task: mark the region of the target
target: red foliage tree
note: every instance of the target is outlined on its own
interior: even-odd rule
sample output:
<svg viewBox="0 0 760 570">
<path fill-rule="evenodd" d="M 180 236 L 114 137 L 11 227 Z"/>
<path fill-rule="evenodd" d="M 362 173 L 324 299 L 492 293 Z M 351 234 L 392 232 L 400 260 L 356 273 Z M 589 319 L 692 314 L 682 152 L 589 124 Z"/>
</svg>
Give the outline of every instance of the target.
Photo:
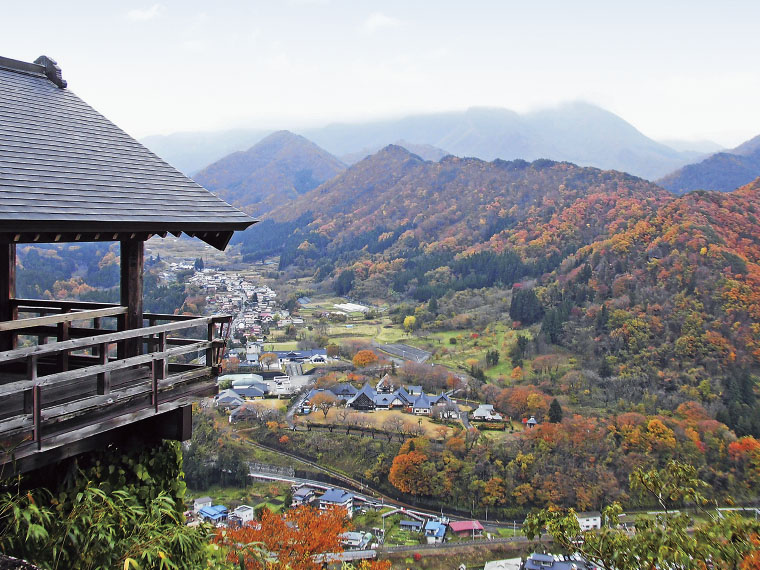
<svg viewBox="0 0 760 570">
<path fill-rule="evenodd" d="M 258 523 L 248 524 L 238 528 L 219 529 L 213 540 L 215 543 L 229 548 L 228 562 L 238 563 L 242 556 L 246 570 L 288 570 L 296 568 L 306 570 L 319 570 L 324 566 L 317 555 L 329 553 L 338 553 L 343 551 L 340 535 L 348 530 L 344 509 L 334 508 L 323 511 L 307 506 L 302 506 L 279 515 L 268 510 L 264 510 Z M 264 552 L 265 560 L 247 545 L 258 543 Z"/>
</svg>

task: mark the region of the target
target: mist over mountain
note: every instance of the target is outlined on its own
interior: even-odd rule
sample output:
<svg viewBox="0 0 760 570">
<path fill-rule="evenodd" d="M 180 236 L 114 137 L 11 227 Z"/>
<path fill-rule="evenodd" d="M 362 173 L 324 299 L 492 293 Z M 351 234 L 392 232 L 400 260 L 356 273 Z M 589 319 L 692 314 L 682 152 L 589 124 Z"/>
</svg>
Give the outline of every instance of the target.
<svg viewBox="0 0 760 570">
<path fill-rule="evenodd" d="M 407 145 L 429 145 L 458 156 L 472 156 L 487 160 L 499 158 L 532 160 L 543 158 L 623 171 L 649 179 L 656 179 L 698 158 L 699 153 L 691 151 L 681 152 L 648 138 L 617 115 L 588 103 L 569 103 L 555 108 L 520 114 L 507 109 L 493 108 L 473 108 L 460 112 L 447 112 L 352 124 L 334 124 L 297 131 L 332 154 L 351 162 L 389 144 L 402 141 Z M 228 152 L 247 148 L 265 135 L 260 131 L 236 131 L 207 134 L 191 133 L 146 138 L 142 141 L 155 152 L 185 172 L 195 172 L 225 154 L 220 152 L 223 146 Z"/>
<path fill-rule="evenodd" d="M 707 155 L 723 151 L 726 148 L 719 144 L 710 140 L 660 139 L 659 142 L 676 150 L 682 152 L 689 152 L 701 155 Z"/>
<path fill-rule="evenodd" d="M 760 134 L 734 149 L 714 154 L 697 163 L 687 165 L 664 177 L 658 181 L 660 185 L 675 193 L 680 194 L 699 189 L 729 192 L 749 183 L 760 176 Z"/>
<path fill-rule="evenodd" d="M 252 214 L 265 212 L 297 196 L 315 188 L 344 170 L 345 166 L 341 161 L 305 138 L 287 131 L 278 131 L 266 137 L 246 151 L 232 153 L 215 162 L 196 174 L 194 180 L 230 203 Z"/>
<path fill-rule="evenodd" d="M 233 152 L 247 149 L 272 132 L 271 130 L 255 129 L 240 129 L 234 130 L 207 132 L 184 132 L 165 135 L 154 135 L 139 139 L 143 145 L 177 169 L 188 176 L 192 176 L 211 163 Z"/>
</svg>

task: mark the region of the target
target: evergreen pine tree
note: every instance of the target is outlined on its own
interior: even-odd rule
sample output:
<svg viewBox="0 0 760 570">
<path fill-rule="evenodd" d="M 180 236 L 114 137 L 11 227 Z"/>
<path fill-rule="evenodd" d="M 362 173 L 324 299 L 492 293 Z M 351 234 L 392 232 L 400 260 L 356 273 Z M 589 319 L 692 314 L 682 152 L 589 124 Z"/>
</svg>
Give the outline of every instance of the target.
<svg viewBox="0 0 760 570">
<path fill-rule="evenodd" d="M 554 423 L 561 423 L 563 418 L 563 411 L 556 397 L 551 403 L 548 412 L 548 416 L 549 422 Z"/>
</svg>

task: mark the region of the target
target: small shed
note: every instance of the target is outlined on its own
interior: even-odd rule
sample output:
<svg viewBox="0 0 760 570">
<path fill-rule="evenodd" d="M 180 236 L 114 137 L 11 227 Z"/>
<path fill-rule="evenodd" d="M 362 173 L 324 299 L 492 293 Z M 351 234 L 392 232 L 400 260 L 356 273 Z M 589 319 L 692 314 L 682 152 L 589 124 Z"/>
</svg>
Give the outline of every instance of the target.
<svg viewBox="0 0 760 570">
<path fill-rule="evenodd" d="M 400 523 L 400 529 L 405 530 L 412 532 L 420 532 L 422 529 L 422 524 L 420 521 L 408 520 L 401 520 Z"/>
</svg>

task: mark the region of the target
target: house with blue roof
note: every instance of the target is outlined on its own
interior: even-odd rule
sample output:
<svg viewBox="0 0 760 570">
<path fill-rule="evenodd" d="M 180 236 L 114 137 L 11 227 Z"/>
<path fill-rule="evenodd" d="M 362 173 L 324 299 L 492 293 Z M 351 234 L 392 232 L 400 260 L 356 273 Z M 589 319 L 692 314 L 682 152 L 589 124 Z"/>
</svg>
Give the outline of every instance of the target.
<svg viewBox="0 0 760 570">
<path fill-rule="evenodd" d="M 444 542 L 447 526 L 445 523 L 434 520 L 430 520 L 425 525 L 425 535 L 428 544 L 435 544 Z"/>
<path fill-rule="evenodd" d="M 404 402 L 395 394 L 376 394 L 374 401 L 376 409 L 388 409 L 402 407 L 404 406 Z"/>
<path fill-rule="evenodd" d="M 436 417 L 457 419 L 459 416 L 459 409 L 456 403 L 452 401 L 450 397 L 445 393 L 442 393 L 438 396 L 434 396 L 431 400 L 434 409 L 433 411 Z"/>
<path fill-rule="evenodd" d="M 234 390 L 228 389 L 219 393 L 214 399 L 214 405 L 223 409 L 231 410 L 238 407 L 244 403 L 243 397 L 242 399 Z"/>
<path fill-rule="evenodd" d="M 375 398 L 377 394 L 373 388 L 372 389 L 367 382 L 358 393 L 349 400 L 346 405 L 356 410 L 375 410 L 376 406 L 375 402 Z"/>
<path fill-rule="evenodd" d="M 360 391 L 349 383 L 341 383 L 333 386 L 328 389 L 339 398 L 347 400 L 356 395 Z"/>
<path fill-rule="evenodd" d="M 320 510 L 325 510 L 332 506 L 333 506 L 345 509 L 348 518 L 352 518 L 353 514 L 353 507 L 354 495 L 341 489 L 335 488 L 330 488 L 323 495 L 318 498 Z"/>
<path fill-rule="evenodd" d="M 423 415 L 430 416 L 432 413 L 432 405 L 428 396 L 423 393 L 414 402 L 412 410 L 414 415 Z"/>
<path fill-rule="evenodd" d="M 265 398 L 265 393 L 260 387 L 253 385 L 245 387 L 237 388 L 236 387 L 235 391 L 239 396 L 246 400 L 261 399 Z"/>
<path fill-rule="evenodd" d="M 395 394 L 403 403 L 404 407 L 411 407 L 413 404 L 416 398 L 410 394 L 404 387 L 400 387 L 400 388 L 396 390 Z"/>
<path fill-rule="evenodd" d="M 228 509 L 222 505 L 212 505 L 199 509 L 198 513 L 201 518 L 206 521 L 215 524 L 222 523 L 226 521 L 228 517 Z"/>
</svg>

